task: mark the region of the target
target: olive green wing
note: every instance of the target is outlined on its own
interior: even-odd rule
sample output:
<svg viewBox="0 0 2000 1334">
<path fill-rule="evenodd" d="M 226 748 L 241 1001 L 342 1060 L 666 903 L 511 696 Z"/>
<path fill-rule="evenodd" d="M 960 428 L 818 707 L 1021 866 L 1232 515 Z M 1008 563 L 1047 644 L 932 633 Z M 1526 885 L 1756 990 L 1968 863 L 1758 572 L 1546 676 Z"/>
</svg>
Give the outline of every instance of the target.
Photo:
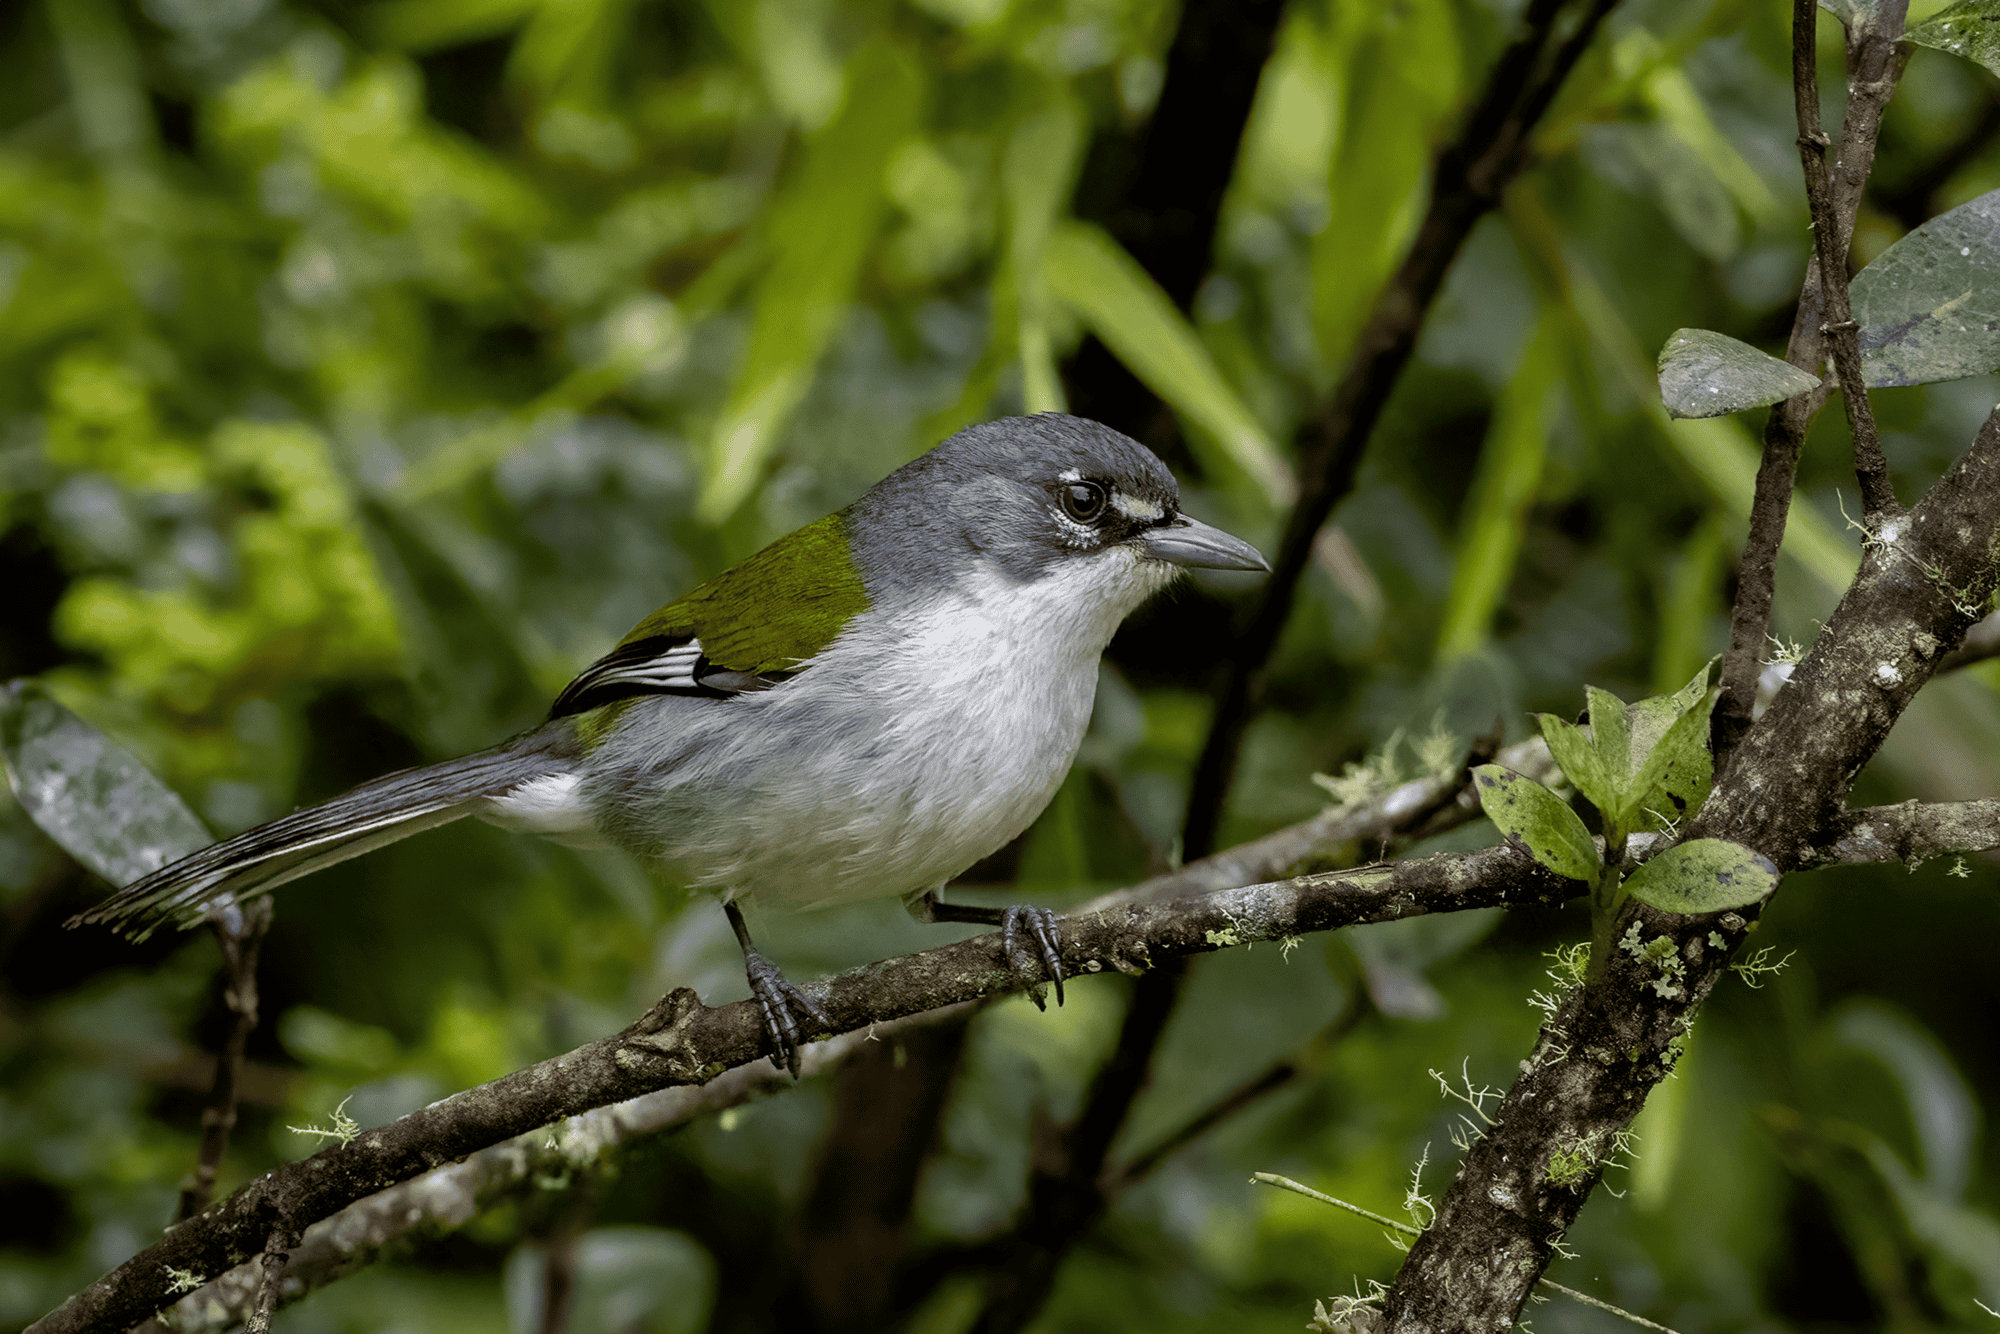
<svg viewBox="0 0 2000 1334">
<path fill-rule="evenodd" d="M 803 668 L 870 604 L 852 557 L 844 511 L 795 531 L 642 620 L 617 647 L 579 674 L 554 701 L 551 718 L 574 714 L 637 695 L 666 693 L 714 699 L 772 687 Z"/>
</svg>

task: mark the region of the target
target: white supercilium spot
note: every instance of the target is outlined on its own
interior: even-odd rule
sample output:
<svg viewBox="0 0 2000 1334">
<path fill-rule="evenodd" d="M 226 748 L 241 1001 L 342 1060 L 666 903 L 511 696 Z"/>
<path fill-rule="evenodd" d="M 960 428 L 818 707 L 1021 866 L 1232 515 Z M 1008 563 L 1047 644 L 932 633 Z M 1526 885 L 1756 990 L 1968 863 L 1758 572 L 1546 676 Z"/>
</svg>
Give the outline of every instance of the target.
<svg viewBox="0 0 2000 1334">
<path fill-rule="evenodd" d="M 1114 491 L 1111 497 L 1111 507 L 1126 518 L 1151 522 L 1164 517 L 1164 511 L 1160 505 L 1152 501 L 1132 496 L 1122 491 Z"/>
</svg>

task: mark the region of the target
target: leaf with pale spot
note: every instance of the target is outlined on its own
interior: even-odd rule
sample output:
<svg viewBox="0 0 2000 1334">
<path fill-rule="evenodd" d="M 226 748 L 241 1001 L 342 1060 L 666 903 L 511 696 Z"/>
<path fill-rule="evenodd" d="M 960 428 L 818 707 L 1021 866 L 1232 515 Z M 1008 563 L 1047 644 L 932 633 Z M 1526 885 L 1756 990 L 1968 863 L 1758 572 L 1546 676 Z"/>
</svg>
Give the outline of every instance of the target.
<svg viewBox="0 0 2000 1334">
<path fill-rule="evenodd" d="M 1656 363 L 1662 400 L 1670 416 L 1678 418 L 1709 418 L 1782 401 L 1817 387 L 1819 380 L 1814 375 L 1728 336 L 1708 330 L 1683 328 L 1672 334 L 1662 348 Z"/>
<path fill-rule="evenodd" d="M 1853 317 L 1859 323 L 1864 379 L 1869 387 L 1903 386 L 1968 377 L 2000 368 L 2000 191 L 1993 191 L 1935 217 L 1897 241 L 1854 277 L 1850 287 Z"/>
<path fill-rule="evenodd" d="M 212 836 L 185 803 L 133 755 L 52 698 L 39 682 L 19 679 L 0 691 L 0 739 L 9 783 L 25 814 L 81 864 L 113 885 L 124 885 L 212 842 Z"/>
<path fill-rule="evenodd" d="M 1700 839 L 1676 845 L 1642 865 L 1623 884 L 1624 892 L 1658 910 L 1682 914 L 1703 914 L 1748 906 L 1760 902 L 1776 887 L 1778 876 L 1775 865 L 1762 855 L 1742 845 L 1720 839 Z"/>
<path fill-rule="evenodd" d="M 1592 881 L 1598 875 L 1599 863 L 1594 841 L 1579 817 L 1556 795 L 1538 782 L 1498 765 L 1488 764 L 1472 770 L 1482 809 L 1508 841 L 1557 874 L 1570 879 Z"/>
<path fill-rule="evenodd" d="M 1931 15 L 1927 20 L 1909 29 L 1904 35 L 1906 41 L 1952 53 L 1979 64 L 2000 75 L 2000 0 L 1961 0 Z"/>
</svg>

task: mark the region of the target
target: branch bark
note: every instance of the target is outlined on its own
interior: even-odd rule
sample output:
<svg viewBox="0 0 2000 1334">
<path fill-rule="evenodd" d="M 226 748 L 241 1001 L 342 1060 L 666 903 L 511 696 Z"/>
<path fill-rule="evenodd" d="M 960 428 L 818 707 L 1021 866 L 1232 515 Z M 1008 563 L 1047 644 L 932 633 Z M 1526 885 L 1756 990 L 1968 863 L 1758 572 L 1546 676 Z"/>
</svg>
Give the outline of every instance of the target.
<svg viewBox="0 0 2000 1334">
<path fill-rule="evenodd" d="M 1732 610 L 1730 641 L 1720 671 L 1721 696 L 1713 717 L 1712 737 L 1718 757 L 1725 757 L 1749 727 L 1774 601 L 1777 560 L 1784 533 L 1799 456 L 1810 426 L 1825 402 L 1831 384 L 1823 385 L 1773 406 L 1766 425 L 1750 515 L 1750 531 L 1738 566 L 1738 591 Z M 1844 265 L 1884 112 L 1901 69 L 1894 36 L 1882 37 L 1865 25 L 1849 33 L 1850 92 L 1836 162 L 1819 202 L 1813 203 L 1816 245 L 1808 260 L 1785 360 L 1817 377 L 1828 356 L 1828 314 L 1819 238 Z M 1813 15 L 1800 26 L 1795 13 L 1793 78 L 1802 160 L 1815 155 L 1808 147 L 1809 134 L 1820 138 Z M 1884 5 L 1883 10 L 1894 10 L 1892 34 L 1900 35 L 1905 4 Z M 1861 384 L 1857 359 L 1852 382 Z"/>
<path fill-rule="evenodd" d="M 1679 918 L 1635 905 L 1613 932 L 1622 943 L 1599 976 L 1573 993 L 1550 1020 L 1488 1133 L 1472 1147 L 1431 1228 L 1415 1244 L 1385 1302 L 1385 1327 L 1392 1331 L 1504 1331 L 1513 1321 L 1600 1176 L 1602 1164 L 1654 1085 L 1669 1072 L 1694 1015 L 1749 929 L 1755 910 Z M 1865 551 L 1861 570 L 1806 660 L 1731 756 L 1685 838 L 1721 838 L 1757 850 L 1783 873 L 1814 864 L 1830 832 L 1860 835 L 1841 808 L 1849 785 L 1916 693 L 1975 621 L 1996 583 L 1996 514 L 2000 514 L 2000 409 L 1994 410 L 1969 451 L 1908 516 L 1889 520 Z M 1674 946 L 1663 967 L 1659 938 Z"/>
<path fill-rule="evenodd" d="M 1817 0 L 1795 0 L 1793 14 L 1794 89 L 1799 149 L 1814 232 L 1824 319 L 1819 332 L 1829 340 L 1852 440 L 1857 478 L 1866 515 L 1872 522 L 1900 512 L 1873 417 L 1862 374 L 1857 324 L 1852 320 L 1846 268 L 1855 215 L 1838 210 L 1826 157 L 1828 141 L 1820 125 L 1816 63 Z M 1871 167 L 1881 105 L 1870 93 L 1879 86 L 1884 102 L 1896 79 L 1895 39 L 1901 35 L 1907 0 L 1891 0 L 1871 10 L 1850 32 L 1849 52 L 1856 106 L 1874 109 L 1867 133 L 1852 144 L 1843 132 L 1842 176 L 1854 184 L 1851 193 L 1856 202 Z"/>
<path fill-rule="evenodd" d="M 38 1334 L 125 1330 L 172 1300 L 173 1270 L 212 1277 L 260 1252 L 277 1229 L 301 1229 L 379 1191 L 535 1128 L 658 1089 L 699 1084 L 763 1058 L 762 1025 L 753 1000 L 709 1008 L 685 987 L 671 993 L 635 1024 L 616 1034 L 447 1099 L 266 1175 L 184 1223 L 31 1327 Z M 1173 904 L 1127 905 L 1065 919 L 1062 962 L 1077 977 L 1112 969 L 1138 974 L 1180 958 L 1237 944 L 1281 939 L 1353 924 L 1480 907 L 1563 901 L 1574 889 L 1502 846 L 1461 857 L 1443 857 L 1215 892 Z M 852 971 L 806 988 L 844 1034 L 890 1020 L 1009 992 L 1016 985 L 995 933 Z"/>
<path fill-rule="evenodd" d="M 702 1085 L 670 1087 L 568 1117 L 554 1132 L 538 1127 L 367 1197 L 309 1226 L 285 1269 L 279 1302 L 285 1304 L 427 1238 L 450 1233 L 500 1203 L 535 1189 L 537 1182 L 610 1168 L 623 1148 L 678 1129 L 709 1115 L 790 1090 L 793 1082 L 759 1061 L 731 1069 Z M 1844 813 L 1810 855 L 1809 866 L 1915 861 L 1942 855 L 2000 848 L 2000 800 L 1864 808 Z M 1108 1188 L 1117 1191 L 1141 1179 L 1172 1153 L 1311 1066 L 1313 1056 L 1371 1011 L 1360 1000 L 1302 1050 L 1228 1093 L 1112 1173 Z M 170 1328 L 190 1334 L 227 1329 L 243 1321 L 261 1283 L 262 1263 L 254 1259 L 220 1275 L 169 1308 Z M 861 1028 L 808 1046 L 801 1055 L 807 1078 L 835 1069 L 855 1054 L 921 1026 L 961 1024 L 977 1001 Z M 1085 913 L 1124 904 L 1122 892 L 1086 905 Z M 1634 839 L 1634 855 L 1650 855 L 1657 846 Z M 984 1245 L 974 1248 L 984 1266 L 998 1254 Z M 1501 752 L 1502 764 L 1519 751 L 1535 751 L 1539 742 Z"/>
<path fill-rule="evenodd" d="M 210 1098 L 203 1112 L 203 1131 L 195 1168 L 182 1190 L 175 1222 L 184 1221 L 209 1205 L 217 1172 L 237 1118 L 238 1087 L 248 1038 L 259 1020 L 259 1007 L 256 974 L 261 945 L 272 919 L 272 901 L 265 897 L 243 907 L 230 909 L 211 922 L 222 953 L 226 975 L 224 1002 L 232 1017 L 231 1027 L 217 1058 Z"/>
</svg>

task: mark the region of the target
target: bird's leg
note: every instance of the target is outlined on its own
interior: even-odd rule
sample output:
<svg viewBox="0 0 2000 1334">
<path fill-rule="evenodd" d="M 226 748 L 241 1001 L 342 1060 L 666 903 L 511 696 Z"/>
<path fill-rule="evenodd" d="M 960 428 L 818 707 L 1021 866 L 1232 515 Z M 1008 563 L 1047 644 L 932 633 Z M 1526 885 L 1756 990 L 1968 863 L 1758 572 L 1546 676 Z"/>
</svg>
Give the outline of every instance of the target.
<svg viewBox="0 0 2000 1334">
<path fill-rule="evenodd" d="M 773 1067 L 788 1071 L 796 1081 L 800 1075 L 799 1048 L 804 1044 L 797 1019 L 809 1019 L 830 1032 L 834 1024 L 813 999 L 785 980 L 777 967 L 762 957 L 754 948 L 741 911 L 732 901 L 723 906 L 743 953 L 749 985 L 761 1009 L 764 1027 L 772 1048 L 771 1059 Z"/>
<path fill-rule="evenodd" d="M 1019 903 L 1002 909 L 945 903 L 940 896 L 941 886 L 936 886 L 905 898 L 905 907 L 917 921 L 929 923 L 968 923 L 1000 927 L 1003 951 L 1009 967 L 1038 1008 L 1044 1008 L 1043 983 L 1053 981 L 1058 1005 L 1063 1004 L 1065 975 L 1061 966 L 1059 917 L 1049 909 Z"/>
</svg>

